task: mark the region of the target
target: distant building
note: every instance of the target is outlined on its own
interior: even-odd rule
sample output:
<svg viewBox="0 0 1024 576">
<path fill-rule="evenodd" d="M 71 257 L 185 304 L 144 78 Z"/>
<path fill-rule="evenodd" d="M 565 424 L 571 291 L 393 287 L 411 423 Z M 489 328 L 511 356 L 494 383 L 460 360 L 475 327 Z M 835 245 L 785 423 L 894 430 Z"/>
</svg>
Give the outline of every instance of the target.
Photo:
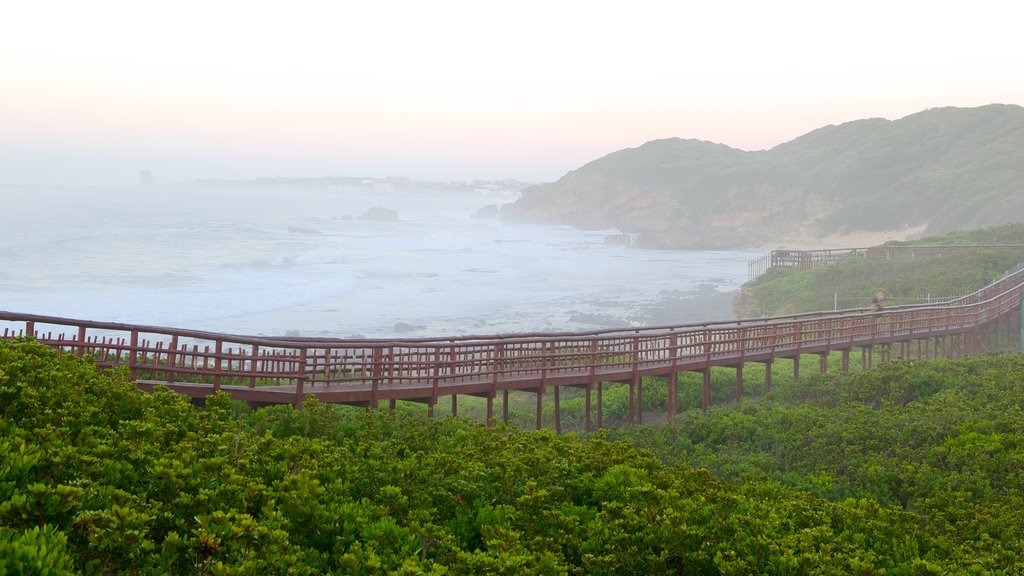
<svg viewBox="0 0 1024 576">
<path fill-rule="evenodd" d="M 396 190 L 400 190 L 408 188 L 410 186 L 411 180 L 409 177 L 396 177 L 392 176 L 387 178 L 387 181 L 392 184 L 393 188 Z"/>
<path fill-rule="evenodd" d="M 386 194 L 395 192 L 395 187 L 393 183 L 385 181 L 376 181 L 371 184 L 371 192 L 375 194 Z"/>
<path fill-rule="evenodd" d="M 155 184 L 155 180 L 150 169 L 144 169 L 140 170 L 139 177 L 139 185 L 144 187 L 151 186 Z"/>
</svg>

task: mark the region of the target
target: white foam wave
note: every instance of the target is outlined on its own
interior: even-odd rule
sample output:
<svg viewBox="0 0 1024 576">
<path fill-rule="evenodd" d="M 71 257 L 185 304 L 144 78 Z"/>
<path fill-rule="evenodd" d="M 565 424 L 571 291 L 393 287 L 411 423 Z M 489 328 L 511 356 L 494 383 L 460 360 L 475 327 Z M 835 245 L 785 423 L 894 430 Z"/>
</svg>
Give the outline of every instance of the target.
<svg viewBox="0 0 1024 576">
<path fill-rule="evenodd" d="M 62 205 L 49 195 L 20 200 L 0 242 L 0 308 L 49 315 L 195 328 L 240 333 L 283 333 L 293 329 L 305 334 L 393 336 L 396 323 L 426 326 L 431 335 L 573 329 L 572 318 L 617 318 L 629 323 L 637 308 L 664 290 L 690 290 L 710 279 L 732 290 L 744 281 L 749 254 L 628 250 L 603 244 L 604 232 L 583 232 L 565 227 L 524 226 L 471 218 L 475 210 L 468 198 L 412 196 L 405 205 L 396 205 L 401 221 L 385 223 L 340 219 L 381 202 L 376 198 L 326 196 L 310 189 L 281 192 L 232 193 L 113 202 L 118 195 L 92 202 L 76 202 L 74 213 L 57 211 L 44 235 L 30 216 Z M 318 234 L 291 234 L 288 227 L 322 231 Z"/>
</svg>

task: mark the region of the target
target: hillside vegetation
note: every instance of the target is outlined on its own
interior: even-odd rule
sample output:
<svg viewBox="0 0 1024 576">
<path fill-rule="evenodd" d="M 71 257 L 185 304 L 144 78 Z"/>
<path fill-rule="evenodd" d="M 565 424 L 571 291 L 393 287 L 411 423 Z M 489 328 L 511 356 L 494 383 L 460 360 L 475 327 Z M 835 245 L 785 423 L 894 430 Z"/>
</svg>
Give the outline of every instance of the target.
<svg viewBox="0 0 1024 576">
<path fill-rule="evenodd" d="M 889 261 L 854 258 L 831 265 L 805 270 L 773 268 L 754 280 L 743 285 L 734 303 L 734 311 L 738 317 L 757 317 L 825 310 L 869 307 L 873 293 L 884 290 L 889 305 L 926 303 L 939 298 L 966 294 L 977 290 L 997 279 L 1023 260 L 1020 250 L 1003 250 L 993 246 L 979 248 L 954 255 L 910 261 Z M 892 242 L 891 245 L 953 245 L 1024 244 L 1024 224 L 1011 224 L 989 228 L 961 231 L 911 242 Z"/>
<path fill-rule="evenodd" d="M 665 462 L 706 468 L 722 479 L 744 485 L 781 483 L 786 493 L 804 492 L 833 502 L 856 503 L 861 506 L 894 506 L 916 517 L 914 532 L 942 549 L 919 550 L 927 559 L 940 561 L 950 573 L 1020 573 L 1024 566 L 1024 355 L 988 356 L 957 361 L 894 361 L 863 373 L 818 375 L 780 386 L 756 402 L 717 407 L 708 418 L 688 417 L 660 429 L 637 429 L 610 432 L 611 436 L 651 450 Z"/>
<path fill-rule="evenodd" d="M 1024 108 L 1012 105 L 990 105 L 977 108 L 941 108 L 927 110 L 898 120 L 866 119 L 821 128 L 770 150 L 749 152 L 707 142 L 674 138 L 649 142 L 639 147 L 617 151 L 566 174 L 558 182 L 526 188 L 519 200 L 502 208 L 503 218 L 569 224 L 586 228 L 615 228 L 640 235 L 637 241 L 644 246 L 728 248 L 815 242 L 824 238 L 867 232 L 891 232 L 896 239 L 918 230 L 931 234 L 1015 222 L 1024 211 Z"/>
<path fill-rule="evenodd" d="M 586 439 L 450 420 L 437 422 L 370 411 L 337 410 L 309 399 L 301 412 L 284 406 L 252 412 L 218 394 L 201 410 L 162 388 L 150 395 L 138 391 L 122 370 L 99 375 L 92 363 L 27 340 L 0 341 L 0 574 L 869 574 L 1018 573 L 1021 569 L 1022 485 L 1024 465 L 1024 361 L 1019 356 L 933 364 L 896 363 L 877 373 L 809 379 L 799 386 L 782 386 L 757 403 L 683 414 L 682 423 L 657 431 L 641 428 L 613 433 L 642 450 L 601 434 Z"/>
</svg>

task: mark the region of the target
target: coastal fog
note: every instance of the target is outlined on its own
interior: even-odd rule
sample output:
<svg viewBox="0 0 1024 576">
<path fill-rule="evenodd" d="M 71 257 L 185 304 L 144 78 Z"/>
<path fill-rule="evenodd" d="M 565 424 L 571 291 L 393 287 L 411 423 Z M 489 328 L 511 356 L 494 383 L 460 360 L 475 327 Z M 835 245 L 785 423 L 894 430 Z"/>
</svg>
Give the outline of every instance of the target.
<svg viewBox="0 0 1024 576">
<path fill-rule="evenodd" d="M 406 337 L 578 330 L 730 319 L 732 294 L 745 281 L 751 252 L 645 250 L 608 243 L 617 230 L 583 231 L 565 227 L 505 223 L 493 217 L 495 207 L 516 199 L 515 187 L 369 181 L 301 186 L 293 182 L 201 183 L 129 188 L 4 188 L 3 236 L 0 240 L 0 309 L 75 318 L 181 327 L 244 334 L 325 336 Z"/>
</svg>

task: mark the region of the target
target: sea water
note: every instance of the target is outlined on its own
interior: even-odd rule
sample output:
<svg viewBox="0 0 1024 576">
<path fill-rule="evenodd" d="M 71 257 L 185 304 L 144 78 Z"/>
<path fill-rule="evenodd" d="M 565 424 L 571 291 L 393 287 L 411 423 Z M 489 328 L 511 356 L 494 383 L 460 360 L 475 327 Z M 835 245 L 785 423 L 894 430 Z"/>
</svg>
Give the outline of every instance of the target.
<svg viewBox="0 0 1024 576">
<path fill-rule="evenodd" d="M 562 226 L 517 224 L 478 216 L 481 207 L 513 201 L 515 197 L 411 187 L 401 190 L 333 190 L 325 187 L 192 185 L 120 189 L 0 187 L 0 310 L 81 319 L 197 329 L 236 334 L 387 338 L 587 330 L 615 327 L 693 323 L 731 318 L 720 297 L 736 291 L 747 277 L 747 262 L 758 254 L 739 251 L 648 250 L 609 244 L 604 240 L 616 231 L 584 231 Z M 398 220 L 361 219 L 374 206 L 395 211 Z"/>
</svg>

